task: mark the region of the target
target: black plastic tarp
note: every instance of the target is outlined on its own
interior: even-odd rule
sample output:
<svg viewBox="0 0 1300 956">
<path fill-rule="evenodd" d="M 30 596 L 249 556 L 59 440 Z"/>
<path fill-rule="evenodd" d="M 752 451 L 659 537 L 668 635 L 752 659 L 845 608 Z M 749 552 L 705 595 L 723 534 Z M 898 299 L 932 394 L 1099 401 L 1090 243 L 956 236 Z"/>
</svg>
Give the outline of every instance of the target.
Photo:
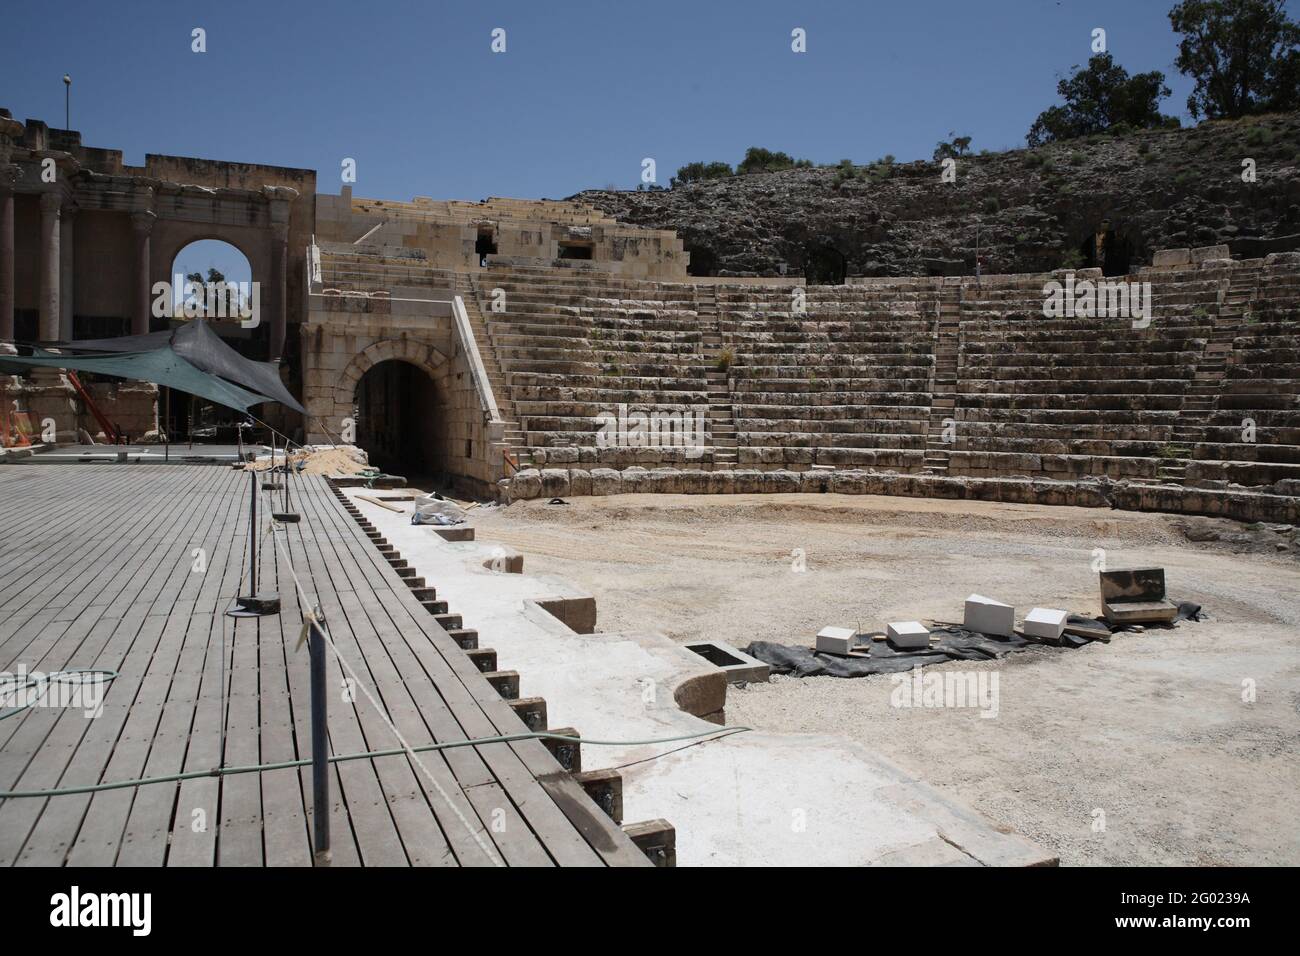
<svg viewBox="0 0 1300 956">
<path fill-rule="evenodd" d="M 808 647 L 757 641 L 744 648 L 744 652 L 771 666 L 774 673 L 798 677 L 829 676 L 846 678 L 907 671 L 917 667 L 959 660 L 978 661 L 998 659 L 1031 646 L 1051 646 L 1077 648 L 1093 642 L 1093 638 L 1065 634 L 1059 645 L 1048 645 L 1041 641 L 1020 636 L 1004 637 L 992 636 L 968 630 L 958 625 L 939 625 L 931 628 L 931 633 L 941 636 L 927 648 L 914 650 L 896 650 L 883 640 L 873 640 L 870 634 L 859 635 L 856 650 L 867 656 L 844 656 L 815 651 Z M 1071 613 L 1067 618 L 1067 625 L 1082 625 L 1105 632 L 1103 639 L 1130 628 L 1112 628 L 1102 620 Z M 1189 602 L 1180 603 L 1175 621 L 1200 620 L 1202 606 Z"/>
</svg>

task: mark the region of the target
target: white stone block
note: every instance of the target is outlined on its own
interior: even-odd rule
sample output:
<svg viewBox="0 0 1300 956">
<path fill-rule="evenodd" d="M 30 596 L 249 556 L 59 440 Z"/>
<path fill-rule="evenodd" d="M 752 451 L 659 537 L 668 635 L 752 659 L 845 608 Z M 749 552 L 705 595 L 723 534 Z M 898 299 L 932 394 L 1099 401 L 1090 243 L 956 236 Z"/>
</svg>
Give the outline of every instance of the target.
<svg viewBox="0 0 1300 956">
<path fill-rule="evenodd" d="M 1041 608 L 1035 607 L 1024 618 L 1023 628 L 1025 635 L 1056 641 L 1060 639 L 1066 625 L 1068 614 L 1065 610 Z"/>
<path fill-rule="evenodd" d="M 855 645 L 856 639 L 856 633 L 854 629 L 830 626 L 822 629 L 816 636 L 816 650 L 843 655 L 849 653 Z"/>
<path fill-rule="evenodd" d="M 1014 637 L 1014 607 L 978 594 L 972 594 L 965 600 L 964 627 L 969 630 L 988 635 Z"/>
<path fill-rule="evenodd" d="M 917 621 L 889 622 L 886 629 L 886 637 L 889 644 L 896 649 L 921 649 L 928 648 L 930 643 L 930 631 L 924 625 Z"/>
</svg>

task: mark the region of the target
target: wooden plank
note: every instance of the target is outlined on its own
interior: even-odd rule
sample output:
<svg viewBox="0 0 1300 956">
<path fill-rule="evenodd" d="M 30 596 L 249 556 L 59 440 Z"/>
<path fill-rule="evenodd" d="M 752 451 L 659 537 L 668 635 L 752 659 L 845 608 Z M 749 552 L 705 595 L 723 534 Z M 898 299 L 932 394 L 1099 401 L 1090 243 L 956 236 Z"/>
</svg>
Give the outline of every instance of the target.
<svg viewBox="0 0 1300 956">
<path fill-rule="evenodd" d="M 141 680 L 149 654 L 131 654 L 148 608 L 140 604 L 123 618 L 98 617 L 85 641 L 51 652 L 41 667 L 50 670 L 79 666 L 110 667 L 121 674 L 105 693 L 103 715 L 90 721 L 68 710 L 59 710 L 41 739 L 32 739 L 27 728 L 40 728 L 48 708 L 34 708 L 16 719 L 24 725 L 5 745 L 5 754 L 30 752 L 30 763 L 12 785 L 31 788 L 98 783 Z M 8 802 L 0 811 L 0 827 L 6 834 L 0 841 L 0 860 L 9 858 L 11 835 L 30 830 L 30 838 L 19 861 L 26 863 L 61 863 L 76 833 L 89 796 L 75 795 L 43 800 L 33 799 Z M 178 501 L 175 508 L 157 511 L 154 522 L 144 527 L 164 538 L 170 522 L 182 519 Z M 137 549 L 140 553 L 137 569 L 155 556 L 150 549 Z M 30 828 L 20 826 L 21 820 L 31 820 Z M 121 521 L 130 517 L 123 508 Z M 18 735 L 29 737 L 20 745 Z"/>
<path fill-rule="evenodd" d="M 436 816 L 432 813 L 414 769 L 404 756 L 368 761 L 378 775 L 388 800 L 388 809 L 408 857 L 413 865 L 453 865 L 456 860 Z M 304 514 L 304 522 L 286 532 L 288 545 L 294 548 L 291 559 L 302 558 L 302 571 L 299 575 L 308 591 L 308 597 L 325 615 L 329 632 L 336 645 L 355 646 L 356 637 L 340 602 L 340 595 L 334 592 L 326 558 L 320 549 L 320 530 L 313 522 L 313 514 L 309 511 Z M 350 720 L 355 718 L 363 745 L 352 751 L 390 749 L 401 744 L 358 689 L 348 684 L 348 694 L 342 694 L 347 677 L 331 654 L 330 668 L 338 668 L 339 695 L 330 699 L 330 721 L 333 728 L 336 709 L 346 706 Z M 365 663 L 349 662 L 363 675 L 361 679 L 371 681 Z M 461 839 L 457 831 L 450 831 L 453 844 Z M 458 791 L 453 779 L 449 785 Z"/>
<path fill-rule="evenodd" d="M 408 742 L 464 740 L 467 736 L 431 681 L 415 678 L 423 673 L 369 589 L 359 589 L 354 593 L 340 592 L 346 620 L 365 633 L 373 686 L 384 688 L 383 703 Z M 551 858 L 528 828 L 513 803 L 508 800 L 479 756 L 470 747 L 422 755 L 423 766 L 437 778 L 465 818 L 483 826 L 473 831 L 492 840 L 503 860 L 514 865 L 547 865 Z M 359 543 L 341 537 L 334 521 L 338 505 L 313 495 L 306 497 L 303 504 L 331 530 L 327 540 L 334 546 L 333 559 L 325 562 L 327 571 L 358 581 L 377 582 L 357 564 Z M 448 836 L 455 842 L 465 827 L 455 812 L 442 811 L 443 796 L 430 786 L 427 792 Z M 490 857 L 476 845 L 459 851 L 461 863 L 491 863 Z M 458 786 L 471 796 L 468 803 L 455 799 Z M 485 786 L 492 788 L 476 794 L 473 788 Z M 406 693 L 389 693 L 394 687 Z M 450 773 L 443 777 L 444 765 Z"/>
<path fill-rule="evenodd" d="M 519 732 L 524 726 L 424 609 L 318 477 L 296 482 L 303 522 L 277 531 L 289 560 L 266 534 L 258 538 L 264 588 L 281 594 L 281 615 L 235 623 L 223 617 L 246 574 L 247 480 L 243 473 L 213 466 L 32 466 L 19 479 L 0 473 L 0 605 L 0 665 L 24 662 L 49 670 L 78 666 L 110 666 L 121 673 L 105 698 L 103 715 L 91 721 L 53 708 L 35 708 L 0 725 L 0 787 L 43 788 L 208 770 L 217 764 L 224 720 L 226 765 L 294 761 L 310 754 L 310 692 L 306 650 L 294 651 L 303 615 L 290 570 L 303 581 L 308 601 L 324 609 L 334 644 L 380 707 L 361 694 L 330 698 L 331 753 L 353 753 L 399 746 L 392 726 L 411 744 Z M 510 865 L 623 863 L 620 841 L 586 819 L 600 813 L 540 746 L 546 762 L 515 745 L 495 744 L 455 750 L 340 762 L 331 766 L 331 825 L 334 865 L 490 865 L 477 839 L 487 839 Z M 311 865 L 311 769 L 303 767 L 0 804 L 0 863 L 106 865 Z M 331 652 L 327 686 L 340 690 L 345 674 Z M 205 574 L 190 571 L 195 547 L 208 556 Z M 222 646 L 229 656 L 222 686 Z"/>
<path fill-rule="evenodd" d="M 350 543 L 359 563 L 358 576 L 374 583 L 373 592 L 424 671 L 437 687 L 469 738 L 525 732 L 527 728 L 478 672 L 465 655 L 429 616 L 378 554 L 321 480 L 310 500 L 328 503 L 342 538 Z M 476 747 L 556 862 L 571 866 L 613 861 L 633 866 L 648 863 L 622 832 L 598 810 L 538 741 L 525 741 L 536 749 L 512 744 L 492 744 Z M 545 777 L 547 789 L 537 780 Z"/>
</svg>

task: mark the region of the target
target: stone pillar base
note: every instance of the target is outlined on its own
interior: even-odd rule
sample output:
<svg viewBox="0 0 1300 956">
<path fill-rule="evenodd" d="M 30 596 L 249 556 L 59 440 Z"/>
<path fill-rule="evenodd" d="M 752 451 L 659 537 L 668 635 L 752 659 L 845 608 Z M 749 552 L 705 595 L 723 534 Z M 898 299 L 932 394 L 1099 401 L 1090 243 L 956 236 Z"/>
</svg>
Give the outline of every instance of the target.
<svg viewBox="0 0 1300 956">
<path fill-rule="evenodd" d="M 30 377 L 24 384 L 23 391 L 26 409 L 31 415 L 36 433 L 32 439 L 48 443 L 50 435 L 47 429 L 49 419 L 54 422 L 54 441 L 61 444 L 78 442 L 78 400 L 74 389 L 63 372 L 57 369 L 38 368 L 33 370 Z"/>
<path fill-rule="evenodd" d="M 117 386 L 113 402 L 100 402 L 100 406 L 105 415 L 127 435 L 133 443 L 162 443 L 164 438 L 159 417 L 160 410 L 159 385 L 143 382 L 128 382 Z"/>
</svg>

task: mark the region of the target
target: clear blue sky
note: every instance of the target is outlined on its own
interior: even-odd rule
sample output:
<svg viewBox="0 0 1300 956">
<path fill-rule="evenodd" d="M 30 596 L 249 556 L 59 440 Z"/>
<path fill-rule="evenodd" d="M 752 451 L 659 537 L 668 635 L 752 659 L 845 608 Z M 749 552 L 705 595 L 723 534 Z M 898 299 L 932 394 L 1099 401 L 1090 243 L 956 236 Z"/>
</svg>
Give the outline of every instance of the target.
<svg viewBox="0 0 1300 956">
<path fill-rule="evenodd" d="M 7 3 L 0 40 L 0 107 L 61 127 L 64 113 L 62 73 L 73 74 L 72 123 L 87 144 L 122 149 L 131 164 L 150 152 L 316 168 L 321 191 L 338 191 L 341 159 L 352 156 L 359 166 L 355 194 L 383 198 L 562 197 L 584 188 L 637 183 L 642 157 L 655 158 L 661 184 L 691 159 L 736 161 L 753 144 L 824 162 L 869 161 L 890 152 L 900 160 L 926 158 L 949 130 L 972 136 L 974 149 L 1018 147 L 1036 114 L 1054 102 L 1057 75 L 1089 59 L 1092 28 L 1106 28 L 1109 50 L 1130 72 L 1163 69 L 1173 90 L 1163 109 L 1182 116 L 1190 85 L 1172 66 L 1177 44 L 1166 17 L 1173 0 L 836 0 L 729 0 L 641 3 L 552 0 L 548 2 L 243 2 L 106 2 Z M 808 53 L 791 53 L 790 31 L 807 29 Z M 191 53 L 192 28 L 206 29 L 207 53 Z M 491 30 L 506 29 L 506 53 L 491 53 Z"/>
</svg>

